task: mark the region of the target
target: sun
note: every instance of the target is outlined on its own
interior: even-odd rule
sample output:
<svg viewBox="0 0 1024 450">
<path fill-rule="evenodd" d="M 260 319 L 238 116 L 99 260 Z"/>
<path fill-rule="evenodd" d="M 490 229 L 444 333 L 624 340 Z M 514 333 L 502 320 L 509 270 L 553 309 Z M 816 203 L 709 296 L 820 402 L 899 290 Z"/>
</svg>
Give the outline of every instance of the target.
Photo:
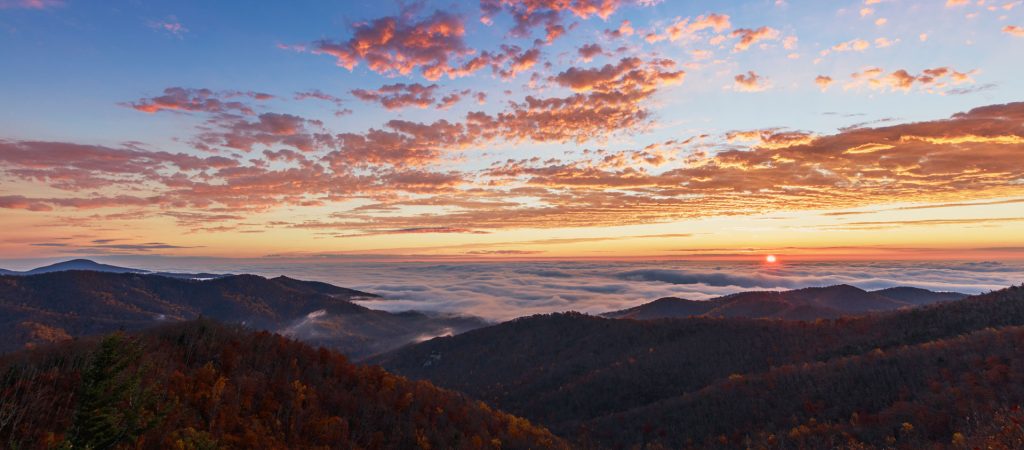
<svg viewBox="0 0 1024 450">
<path fill-rule="evenodd" d="M 768 255 L 765 257 L 765 261 L 768 263 L 776 263 L 777 261 L 777 257 L 774 255 Z"/>
</svg>

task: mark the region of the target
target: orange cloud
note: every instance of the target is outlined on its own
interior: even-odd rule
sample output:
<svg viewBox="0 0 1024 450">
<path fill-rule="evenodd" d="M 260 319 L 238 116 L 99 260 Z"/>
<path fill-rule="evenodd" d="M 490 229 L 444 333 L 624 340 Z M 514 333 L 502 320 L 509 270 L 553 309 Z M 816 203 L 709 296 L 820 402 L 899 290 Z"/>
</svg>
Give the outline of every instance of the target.
<svg viewBox="0 0 1024 450">
<path fill-rule="evenodd" d="M 479 115 L 475 116 L 482 127 L 490 127 L 506 139 L 515 140 L 530 139 L 536 141 L 583 141 L 640 126 L 648 118 L 648 113 L 640 104 L 662 86 L 681 83 L 686 75 L 684 71 L 676 70 L 674 61 L 661 59 L 644 63 L 636 58 L 623 58 L 618 64 L 592 69 L 571 68 L 551 78 L 560 85 L 572 89 L 578 93 L 567 97 L 538 98 L 528 95 L 523 102 L 511 102 L 510 108 L 494 117 Z"/>
<path fill-rule="evenodd" d="M 518 74 L 531 68 L 540 60 L 540 50 L 536 47 L 524 50 L 520 46 L 503 44 L 497 52 L 485 51 L 468 61 L 458 69 L 458 74 L 468 74 L 489 66 L 493 73 L 505 80 L 515 78 Z"/>
<path fill-rule="evenodd" d="M 408 84 L 403 83 L 385 85 L 375 90 L 357 89 L 350 91 L 352 95 L 364 101 L 379 103 L 387 109 L 392 110 L 412 106 L 426 108 L 432 105 L 436 100 L 435 95 L 438 88 L 438 84 L 424 85 L 417 83 Z"/>
<path fill-rule="evenodd" d="M 598 44 L 592 43 L 590 44 L 586 44 L 580 47 L 577 51 L 581 59 L 585 62 L 589 62 L 595 57 L 604 53 L 602 47 Z"/>
<path fill-rule="evenodd" d="M 492 17 L 503 11 L 507 12 L 513 17 L 515 25 L 511 32 L 514 37 L 528 37 L 534 28 L 543 26 L 545 30 L 545 42 L 550 43 L 565 32 L 565 28 L 562 24 L 564 13 L 570 13 L 581 19 L 587 19 L 593 16 L 606 20 L 623 4 L 622 0 L 480 0 L 481 21 L 486 24 L 492 23 Z"/>
<path fill-rule="evenodd" d="M 432 15 L 417 21 L 408 14 L 380 18 L 367 23 L 356 24 L 352 39 L 344 41 L 321 40 L 313 43 L 310 52 L 331 55 L 336 59 L 338 65 L 351 71 L 363 61 L 371 71 L 387 75 L 408 75 L 418 68 L 427 80 L 436 80 L 444 76 L 453 78 L 467 74 L 464 70 L 460 70 L 456 61 L 472 54 L 473 50 L 467 47 L 464 41 L 465 28 L 461 17 L 441 11 L 436 11 Z"/>
<path fill-rule="evenodd" d="M 463 99 L 463 97 L 470 94 L 472 92 L 467 89 L 464 90 L 450 93 L 441 98 L 439 102 L 436 106 L 439 109 L 447 109 L 453 106 Z M 481 91 L 476 94 L 483 94 Z"/>
<path fill-rule="evenodd" d="M 772 134 L 762 131 L 747 134 L 759 142 L 750 149 L 724 149 L 698 158 L 687 158 L 684 166 L 655 173 L 642 164 L 605 163 L 621 159 L 622 155 L 595 152 L 575 160 L 511 160 L 494 166 L 485 173 L 500 190 L 479 190 L 478 199 L 532 198 L 529 206 L 510 207 L 507 203 L 466 205 L 463 211 L 440 215 L 376 217 L 372 225 L 355 216 L 338 214 L 339 221 L 322 225 L 339 227 L 466 226 L 482 229 L 551 226 L 605 226 L 785 210 L 850 208 L 897 202 L 936 202 L 968 197 L 1002 197 L 1024 193 L 1024 168 L 1013 158 L 1022 148 L 1024 103 L 980 107 L 948 119 L 876 128 L 853 128 L 828 137 L 794 133 L 787 145 L 763 145 L 762 135 L 773 141 Z"/>
<path fill-rule="evenodd" d="M 618 28 L 613 30 L 605 30 L 604 34 L 610 38 L 620 38 L 626 36 L 632 36 L 635 31 L 632 24 L 629 20 L 623 20 Z"/>
<path fill-rule="evenodd" d="M 383 129 L 371 129 L 364 133 L 342 133 L 333 136 L 332 141 L 335 149 L 322 158 L 336 171 L 346 172 L 350 166 L 360 164 L 410 166 L 421 166 L 435 162 L 447 151 L 454 151 L 463 149 L 484 139 L 494 132 L 475 125 L 458 124 L 442 120 L 427 124 L 423 124 L 401 120 L 391 120 L 384 125 Z"/>
<path fill-rule="evenodd" d="M 894 145 L 874 143 L 865 143 L 848 149 L 843 152 L 845 154 L 855 154 L 872 153 L 880 151 L 889 150 L 895 148 Z"/>
<path fill-rule="evenodd" d="M 577 92 L 583 92 L 591 90 L 605 84 L 621 78 L 624 73 L 637 69 L 643 64 L 641 59 L 633 57 L 623 58 L 617 65 L 607 64 L 600 68 L 588 69 L 583 69 L 572 67 L 553 78 L 558 84 L 568 87 Z"/>
<path fill-rule="evenodd" d="M 237 97 L 246 97 L 258 100 L 267 100 L 274 97 L 269 94 L 254 92 L 243 92 L 231 91 L 218 93 L 208 89 L 193 89 L 178 87 L 170 87 L 163 91 L 164 95 L 150 98 L 142 98 L 135 102 L 123 104 L 142 112 L 153 113 L 164 110 L 169 111 L 219 113 L 234 111 L 244 114 L 251 115 L 255 113 L 252 107 L 239 101 L 225 101 L 225 99 Z"/>
<path fill-rule="evenodd" d="M 785 131 L 780 131 L 777 129 L 765 129 L 763 130 L 733 131 L 726 134 L 726 139 L 729 143 L 744 142 L 751 143 L 752 147 L 763 149 L 780 149 L 803 145 L 807 145 L 813 142 L 817 138 L 813 135 L 805 132 Z"/>
<path fill-rule="evenodd" d="M 142 186 L 149 180 L 160 181 L 177 172 L 193 172 L 209 169 L 223 169 L 235 167 L 239 164 L 232 159 L 216 156 L 202 158 L 181 153 L 154 152 L 132 147 L 118 148 L 55 142 L 0 140 L 0 162 L 4 163 L 0 171 L 9 177 L 44 183 L 56 189 L 76 191 L 114 186 Z"/>
<path fill-rule="evenodd" d="M 509 79 L 513 78 L 519 73 L 527 70 L 533 67 L 539 59 L 540 51 L 536 47 L 517 54 L 511 55 L 508 69 L 498 71 L 498 74 L 504 79 Z M 518 49 L 518 47 L 512 46 L 511 49 Z"/>
<path fill-rule="evenodd" d="M 0 208 L 7 209 L 21 209 L 31 211 L 50 211 L 54 208 L 45 202 L 38 199 L 29 199 L 23 196 L 16 195 L 14 196 L 0 196 Z"/>
<path fill-rule="evenodd" d="M 639 150 L 616 151 L 592 150 L 571 158 L 508 160 L 474 174 L 436 171 L 406 164 L 419 158 L 425 161 L 491 134 L 490 139 L 513 134 L 494 117 L 471 116 L 462 124 L 391 121 L 386 128 L 359 135 L 335 135 L 336 149 L 320 159 L 295 151 L 264 151 L 264 159 L 238 160 L 216 156 L 205 158 L 133 148 L 113 148 L 64 143 L 9 141 L 0 142 L 0 169 L 5 179 L 21 179 L 84 195 L 80 197 L 32 197 L 23 192 L 0 196 L 0 207 L 35 211 L 125 207 L 156 213 L 181 211 L 207 214 L 201 217 L 181 216 L 186 222 L 236 222 L 240 212 L 291 206 L 323 205 L 359 198 L 380 199 L 381 203 L 335 214 L 330 221 L 284 223 L 279 225 L 353 230 L 361 233 L 416 229 L 439 229 L 484 231 L 503 228 L 575 227 L 647 223 L 688 218 L 813 209 L 844 209 L 898 202 L 942 203 L 959 199 L 1012 197 L 1024 194 L 1024 167 L 1016 162 L 1024 142 L 1024 103 L 984 106 L 946 119 L 873 128 L 851 128 L 829 136 L 766 129 L 728 134 L 729 144 L 710 145 L 690 139 L 669 141 Z M 619 76 L 587 93 L 598 96 L 628 76 Z M 95 195 L 93 191 L 110 186 L 136 195 Z M 403 212 L 403 204 L 435 209 L 429 214 Z M 738 142 L 754 142 L 748 147 L 736 147 Z M 647 64 L 635 70 L 652 70 Z"/>
<path fill-rule="evenodd" d="M 1008 25 L 1003 27 L 1002 31 L 1013 36 L 1020 37 L 1024 37 L 1024 28 L 1014 25 Z"/>
<path fill-rule="evenodd" d="M 830 49 L 833 51 L 843 52 L 850 51 L 856 51 L 861 52 L 869 48 L 870 48 L 871 44 L 869 42 L 862 39 L 855 39 L 850 41 L 844 42 L 835 45 Z"/>
<path fill-rule="evenodd" d="M 716 32 L 721 32 L 732 27 L 729 15 L 713 14 L 699 16 L 695 19 L 685 18 L 674 23 L 667 28 L 666 33 L 669 40 L 674 41 L 689 37 L 703 30 L 712 29 Z"/>
<path fill-rule="evenodd" d="M 767 89 L 768 87 L 766 80 L 761 76 L 752 71 L 749 71 L 745 74 L 739 74 L 734 77 L 734 86 L 735 90 L 745 92 L 759 92 Z"/>
<path fill-rule="evenodd" d="M 823 92 L 827 90 L 834 82 L 833 78 L 828 76 L 820 75 L 815 78 L 815 82 L 818 86 Z"/>
<path fill-rule="evenodd" d="M 198 135 L 193 143 L 200 149 L 210 151 L 220 147 L 245 151 L 252 151 L 257 144 L 267 147 L 275 145 L 285 145 L 306 152 L 317 150 L 325 145 L 324 139 L 330 139 L 326 136 L 318 136 L 311 130 L 322 127 L 321 121 L 310 120 L 290 114 L 270 113 L 262 113 L 253 120 L 236 116 L 221 116 L 211 119 L 210 123 L 215 125 L 217 129 L 206 131 Z"/>
<path fill-rule="evenodd" d="M 541 98 L 530 96 L 493 115 L 470 111 L 462 122 L 439 121 L 422 123 L 396 119 L 362 133 L 329 133 L 322 122 L 284 113 L 242 115 L 225 112 L 224 104 L 211 103 L 212 93 L 172 90 L 191 94 L 137 103 L 209 114 L 191 141 L 198 149 L 228 155 L 204 157 L 150 151 L 134 146 L 115 148 L 59 143 L 3 141 L 0 150 L 4 176 L 71 191 L 107 188 L 141 193 L 136 196 L 110 196 L 96 192 L 84 197 L 52 198 L 6 197 L 4 207 L 41 210 L 48 208 L 102 208 L 114 206 L 161 207 L 253 211 L 286 205 L 311 206 L 355 198 L 448 194 L 467 183 L 464 174 L 428 168 L 453 152 L 498 141 L 585 141 L 644 127 L 650 117 L 642 103 L 661 87 L 681 82 L 685 75 L 672 60 L 624 58 L 618 63 L 597 69 L 570 69 L 551 78 L 557 84 L 578 91 L 570 96 Z M 606 158 L 605 166 L 623 167 L 631 162 L 660 167 L 673 157 L 653 147 L 639 154 Z M 409 85 L 363 93 L 383 102 L 419 101 L 391 97 L 410 93 Z M 336 97 L 318 92 L 298 93 L 295 98 L 337 101 Z M 262 153 L 244 157 L 224 150 L 251 152 L 262 148 Z M 441 98 L 442 106 L 458 100 Z M 454 93 L 459 97 L 471 94 L 466 90 Z"/>
<path fill-rule="evenodd" d="M 851 80 L 844 85 L 844 89 L 851 89 L 866 86 L 871 89 L 908 92 L 916 87 L 925 92 L 936 93 L 954 93 L 948 88 L 952 85 L 975 82 L 971 75 L 977 71 L 960 72 L 947 67 L 940 67 L 924 70 L 918 74 L 913 74 L 904 69 L 897 70 L 887 74 L 880 68 L 872 67 L 851 75 Z"/>
<path fill-rule="evenodd" d="M 748 29 L 744 28 L 735 30 L 731 33 L 731 37 L 739 37 L 739 41 L 734 45 L 734 51 L 746 51 L 752 45 L 764 40 L 774 40 L 779 38 L 780 34 L 778 30 L 765 26 L 755 29 Z"/>
</svg>

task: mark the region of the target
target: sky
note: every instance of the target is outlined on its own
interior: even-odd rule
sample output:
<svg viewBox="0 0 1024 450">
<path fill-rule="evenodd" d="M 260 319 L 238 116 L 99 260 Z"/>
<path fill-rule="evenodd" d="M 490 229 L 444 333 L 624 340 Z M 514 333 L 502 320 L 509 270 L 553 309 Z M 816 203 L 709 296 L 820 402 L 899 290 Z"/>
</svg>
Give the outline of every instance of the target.
<svg viewBox="0 0 1024 450">
<path fill-rule="evenodd" d="M 260 2 L 0 0 L 0 218 L 0 260 L 29 261 L 75 257 L 230 258 L 293 261 L 417 261 L 671 259 L 760 260 L 773 253 L 783 260 L 1024 260 L 1024 62 L 1024 6 L 1020 0 L 697 1 L 641 0 L 321 1 Z"/>
</svg>

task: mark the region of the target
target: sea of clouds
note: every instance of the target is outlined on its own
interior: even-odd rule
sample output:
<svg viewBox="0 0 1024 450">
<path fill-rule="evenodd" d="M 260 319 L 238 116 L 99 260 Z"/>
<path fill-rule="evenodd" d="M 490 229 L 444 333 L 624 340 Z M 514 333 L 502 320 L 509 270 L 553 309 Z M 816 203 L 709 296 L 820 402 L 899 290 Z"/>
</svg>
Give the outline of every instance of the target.
<svg viewBox="0 0 1024 450">
<path fill-rule="evenodd" d="M 1024 282 L 1024 262 L 816 262 L 769 265 L 757 263 L 656 261 L 652 262 L 512 262 L 438 263 L 371 263 L 333 262 L 273 264 L 246 264 L 231 268 L 235 273 L 246 272 L 272 276 L 283 274 L 296 278 L 317 280 L 382 295 L 381 299 L 362 301 L 363 306 L 390 311 L 415 310 L 444 313 L 470 314 L 497 321 L 533 314 L 566 311 L 601 313 L 630 307 L 668 296 L 700 300 L 742 291 L 795 289 L 805 287 L 848 284 L 869 290 L 898 286 L 911 286 L 941 291 L 954 291 L 972 294 L 993 290 Z"/>
<path fill-rule="evenodd" d="M 755 262 L 628 261 L 436 262 L 377 262 L 334 260 L 301 261 L 275 259 L 202 259 L 107 257 L 102 262 L 138 268 L 184 272 L 249 273 L 270 277 L 285 275 L 293 278 L 322 281 L 380 295 L 380 299 L 360 301 L 364 306 L 387 311 L 417 310 L 425 312 L 474 315 L 493 321 L 501 321 L 532 314 L 569 311 L 597 314 L 627 308 L 668 296 L 702 300 L 737 292 L 755 290 L 782 290 L 842 284 L 873 290 L 896 286 L 910 286 L 939 291 L 953 291 L 974 294 L 1024 283 L 1024 261 L 978 262 L 849 262 L 782 262 L 772 265 Z M 21 261 L 16 268 L 23 269 L 41 265 L 42 261 Z"/>
</svg>

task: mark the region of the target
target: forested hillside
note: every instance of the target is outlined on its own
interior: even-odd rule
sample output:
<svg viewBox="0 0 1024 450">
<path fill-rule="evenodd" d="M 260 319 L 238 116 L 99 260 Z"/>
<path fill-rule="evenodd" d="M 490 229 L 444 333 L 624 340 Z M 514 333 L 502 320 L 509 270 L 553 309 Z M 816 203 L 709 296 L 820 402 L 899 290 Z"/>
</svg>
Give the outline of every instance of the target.
<svg viewBox="0 0 1024 450">
<path fill-rule="evenodd" d="M 241 323 L 253 328 L 284 332 L 319 345 L 327 345 L 356 358 L 395 348 L 418 339 L 467 330 L 484 325 L 484 321 L 469 317 L 437 317 L 416 313 L 396 314 L 368 309 L 349 300 L 375 295 L 324 283 L 295 280 L 284 276 L 270 279 L 253 275 L 234 275 L 205 280 L 174 278 L 159 275 L 86 271 L 62 271 L 28 276 L 0 276 L 0 352 L 16 350 L 25 346 L 121 330 L 138 330 L 168 322 L 205 317 L 228 323 Z"/>
<path fill-rule="evenodd" d="M 874 291 L 868 291 L 849 285 L 824 286 L 784 291 L 754 291 L 742 292 L 708 300 L 696 301 L 672 297 L 666 297 L 636 307 L 607 313 L 602 316 L 613 318 L 638 319 L 678 318 L 698 316 L 726 318 L 753 318 L 807 320 L 830 318 L 908 308 L 946 301 L 959 300 L 968 295 L 954 292 L 936 292 L 912 287 L 897 287 Z"/>
<path fill-rule="evenodd" d="M 955 417 L 967 409 L 978 414 L 990 414 L 997 408 L 1014 406 L 1019 361 L 1020 331 L 1013 327 L 1024 326 L 1024 288 L 1014 287 L 979 296 L 903 311 L 814 322 L 700 318 L 638 321 L 605 319 L 576 314 L 534 316 L 448 338 L 440 338 L 384 355 L 376 360 L 394 372 L 466 392 L 503 409 L 541 423 L 564 436 L 605 445 L 635 445 L 657 441 L 672 446 L 688 443 L 706 444 L 721 437 L 734 444 L 755 432 L 777 433 L 813 419 L 820 424 L 850 419 L 852 414 L 872 419 L 854 434 L 856 438 L 881 446 L 890 435 L 888 411 L 937 409 L 950 418 L 946 425 L 917 423 L 928 432 L 919 438 L 947 442 L 960 424 Z M 964 395 L 964 388 L 983 399 L 968 406 L 935 403 L 937 393 Z M 985 383 L 963 381 L 988 374 L 1000 375 Z M 734 397 L 741 380 L 756 387 Z M 832 395 L 830 390 L 844 391 L 843 395 Z"/>
<path fill-rule="evenodd" d="M 292 448 L 467 448 L 565 448 L 561 440 L 525 420 L 491 409 L 487 405 L 421 381 L 409 381 L 376 367 L 353 365 L 341 354 L 268 333 L 220 325 L 206 319 L 170 325 L 131 335 L 120 333 L 16 353 L 0 358 L 0 447 L 21 449 L 78 448 L 208 449 L 219 448 L 271 449 Z"/>
</svg>

